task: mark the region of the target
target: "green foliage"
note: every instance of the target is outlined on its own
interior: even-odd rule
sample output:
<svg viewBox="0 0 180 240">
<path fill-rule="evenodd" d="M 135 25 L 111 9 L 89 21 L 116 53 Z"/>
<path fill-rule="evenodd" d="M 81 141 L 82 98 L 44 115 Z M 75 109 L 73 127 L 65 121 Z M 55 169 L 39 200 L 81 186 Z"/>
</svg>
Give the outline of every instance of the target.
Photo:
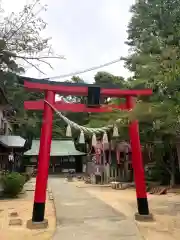
<svg viewBox="0 0 180 240">
<path fill-rule="evenodd" d="M 149 182 L 147 181 L 154 182 L 159 182 L 161 184 L 169 184 L 170 176 L 169 172 L 166 170 L 162 163 L 160 165 L 157 158 L 156 164 L 147 171 L 146 172 L 146 181 Z"/>
<path fill-rule="evenodd" d="M 124 88 L 125 83 L 125 79 L 124 78 L 119 76 L 115 76 L 107 72 L 98 72 L 95 76 L 94 78 L 95 82 L 95 84 L 99 84 L 101 86 L 107 86 L 105 87 L 109 86 L 109 87 L 113 85 L 116 85 L 120 87 L 120 88 Z"/>
<path fill-rule="evenodd" d="M 27 182 L 32 178 L 32 174 L 27 172 L 26 172 L 22 174 L 24 176 L 25 182 Z"/>
<path fill-rule="evenodd" d="M 41 59 L 43 53 L 43 56 L 52 54 L 52 50 L 49 44 L 49 38 L 43 38 L 41 32 L 45 29 L 47 25 L 39 15 L 40 12 L 46 10 L 46 5 L 41 5 L 39 0 L 33 0 L 28 4 L 24 5 L 23 9 L 18 13 L 12 12 L 9 16 L 1 9 L 0 40 L 0 69 L 4 72 L 23 73 L 28 66 L 33 67 L 42 72 L 36 63 L 38 61 L 42 63 L 47 64 L 44 60 Z M 21 61 L 17 61 L 17 59 L 21 59 Z"/>
<path fill-rule="evenodd" d="M 138 97 L 136 106 L 133 111 L 127 113 L 123 112 L 119 112 L 96 114 L 91 114 L 88 126 L 93 127 L 100 127 L 114 122 L 118 119 L 122 119 L 119 125 L 121 137 L 126 139 L 128 135 L 127 127 L 129 120 L 138 119 L 140 123 L 140 135 L 142 144 L 150 144 L 154 145 L 154 152 L 153 157 L 156 164 L 153 174 L 153 178 L 159 178 L 164 181 L 164 176 L 169 178 L 174 170 L 171 163 L 176 157 L 172 154 L 176 139 L 180 132 L 180 98 L 179 94 L 180 86 L 180 51 L 179 47 L 180 31 L 180 2 L 176 0 L 175 1 L 165 0 L 150 0 L 146 1 L 142 0 L 133 5 L 131 9 L 132 17 L 128 27 L 128 39 L 127 43 L 131 49 L 129 56 L 122 58 L 125 62 L 125 66 L 135 75 L 125 81 L 124 79 L 105 72 L 100 72 L 96 74 L 95 79 L 96 84 L 113 86 L 111 85 L 115 84 L 119 85 L 121 89 L 125 88 L 134 89 L 152 88 L 154 94 L 149 97 Z M 104 98 L 104 104 L 112 103 L 119 104 L 122 102 L 117 99 L 110 99 L 108 103 Z M 154 143 L 158 141 L 163 142 L 161 148 Z M 166 157 L 162 157 L 166 153 Z"/>
<path fill-rule="evenodd" d="M 25 183 L 25 177 L 20 174 L 16 172 L 11 172 L 13 173 L 8 173 L 8 174 L 3 176 L 1 180 L 3 191 L 5 195 L 5 196 L 12 197 L 17 197 L 17 196 L 22 190 Z"/>
<path fill-rule="evenodd" d="M 171 163 L 175 161 L 175 157 L 172 150 L 175 146 L 175 142 L 180 130 L 180 113 L 179 109 L 180 100 L 179 95 L 180 83 L 179 79 L 180 69 L 180 52 L 179 48 L 180 30 L 180 2 L 176 0 L 175 1 L 165 0 L 153 0 L 144 1 L 139 1 L 131 7 L 132 18 L 128 26 L 128 39 L 127 43 L 131 48 L 131 52 L 129 56 L 123 59 L 125 60 L 125 65 L 134 75 L 128 85 L 132 88 L 153 88 L 153 96 L 149 97 L 139 97 L 137 100 L 138 102 L 134 110 L 128 114 L 128 119 L 138 119 L 140 122 L 140 131 L 142 142 L 149 142 L 154 145 L 155 152 L 154 154 L 156 165 L 154 172 L 158 171 L 157 176 L 161 176 L 162 180 L 164 175 L 170 176 L 175 170 Z M 157 141 L 163 142 L 162 149 L 159 149 L 158 145 L 153 143 Z M 160 170 L 166 172 L 166 174 L 160 174 Z M 162 158 L 165 154 L 167 155 Z"/>
<path fill-rule="evenodd" d="M 24 91 L 23 82 L 19 82 L 16 74 L 20 74 L 24 73 L 27 67 L 35 68 L 37 71 L 42 72 L 39 67 L 39 63 L 48 65 L 48 67 L 51 67 L 47 60 L 53 56 L 53 51 L 49 42 L 50 38 L 44 38 L 41 33 L 46 28 L 46 24 L 39 15 L 39 13 L 46 10 L 46 5 L 41 5 L 40 0 L 32 0 L 30 3 L 26 4 L 20 12 L 16 14 L 14 12 L 9 15 L 2 11 L 1 12 L 0 37 L 0 80 L 1 78 L 0 86 L 4 89 L 8 99 L 13 108 L 16 110 L 16 116 L 8 119 L 13 125 L 15 134 L 19 134 L 25 137 L 29 136 L 38 137 L 40 136 L 42 117 L 42 113 L 40 112 L 24 111 L 24 101 L 27 100 L 44 99 L 44 93 L 35 93 Z M 54 135 L 60 134 L 58 123 L 56 123 L 54 127 Z M 56 115 L 55 117 L 55 122 L 59 121 Z"/>
<path fill-rule="evenodd" d="M 180 66 L 179 56 L 180 56 L 179 44 L 180 30 L 180 20 L 179 16 L 180 10 L 180 3 L 177 1 L 165 1 L 156 0 L 152 1 L 140 1 L 132 6 L 131 11 L 133 15 L 128 27 L 128 35 L 129 35 L 127 43 L 132 49 L 131 55 L 124 59 L 129 70 L 135 73 L 130 85 L 134 88 L 152 88 L 154 92 L 152 97 L 139 98 L 139 103 L 131 114 L 132 118 L 136 117 L 142 122 L 149 124 L 151 124 L 151 129 L 154 133 L 157 129 L 162 135 L 166 134 L 176 136 L 179 131 L 179 105 L 180 101 L 179 94 L 180 84 L 179 80 Z"/>
</svg>

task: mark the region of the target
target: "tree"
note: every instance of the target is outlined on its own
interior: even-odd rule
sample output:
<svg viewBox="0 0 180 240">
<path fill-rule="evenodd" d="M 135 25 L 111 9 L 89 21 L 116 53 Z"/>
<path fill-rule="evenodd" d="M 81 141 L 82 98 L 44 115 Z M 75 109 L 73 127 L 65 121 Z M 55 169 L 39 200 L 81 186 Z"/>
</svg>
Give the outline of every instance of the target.
<svg viewBox="0 0 180 240">
<path fill-rule="evenodd" d="M 62 59 L 62 56 L 54 55 L 50 42 L 50 38 L 43 38 L 41 32 L 45 29 L 47 25 L 39 15 L 40 11 L 46 11 L 46 5 L 41 5 L 39 0 L 32 0 L 32 2 L 25 5 L 22 11 L 16 14 L 14 12 L 7 16 L 3 12 L 1 6 L 0 39 L 0 71 L 1 85 L 4 89 L 10 102 L 17 113 L 15 118 L 10 119 L 16 130 L 19 134 L 27 136 L 31 133 L 36 137 L 40 135 L 40 126 L 42 117 L 42 113 L 33 113 L 29 111 L 27 112 L 24 111 L 23 102 L 26 100 L 41 99 L 44 97 L 42 93 L 37 93 L 25 92 L 22 83 L 18 80 L 17 74 L 22 74 L 26 71 L 27 67 L 33 67 L 38 71 L 42 72 L 39 66 L 40 63 L 52 67 L 48 62 L 48 58 L 55 58 Z"/>
<path fill-rule="evenodd" d="M 136 87 L 149 87 L 153 89 L 154 93 L 152 97 L 144 97 L 138 99 L 138 104 L 134 111 L 131 113 L 131 117 L 138 117 L 144 130 L 142 132 L 146 139 L 153 141 L 158 138 L 167 143 L 175 143 L 175 140 L 179 134 L 179 102 L 179 92 L 180 52 L 179 48 L 180 26 L 180 20 L 179 16 L 180 12 L 180 3 L 176 0 L 172 1 L 168 0 L 148 0 L 146 1 L 140 1 L 133 5 L 131 9 L 132 17 L 128 27 L 128 39 L 127 43 L 131 48 L 131 54 L 126 58 L 124 58 L 126 65 L 130 71 L 134 72 L 133 82 L 131 80 L 131 86 Z M 173 146 L 168 150 L 173 152 Z M 143 99 L 145 103 L 141 103 Z"/>
<path fill-rule="evenodd" d="M 25 63 L 43 73 L 36 62 L 45 64 L 52 68 L 52 66 L 48 63 L 47 58 L 57 58 L 61 59 L 64 57 L 60 56 L 54 55 L 53 50 L 50 44 L 50 38 L 43 38 L 41 32 L 46 28 L 47 24 L 38 14 L 42 11 L 47 11 L 47 5 L 41 5 L 39 0 L 32 0 L 32 3 L 26 4 L 20 12 L 16 14 L 13 12 L 8 16 L 2 13 L 2 7 L 1 10 L 0 39 L 0 67 L 3 72 L 12 71 L 10 72 L 23 73 L 25 70 Z"/>
<path fill-rule="evenodd" d="M 103 87 L 104 86 L 108 86 L 110 87 L 114 85 L 121 87 L 124 87 L 125 82 L 124 78 L 119 76 L 115 76 L 107 72 L 97 72 L 97 73 L 94 78 L 95 82 L 95 84 L 97 84 Z"/>
</svg>

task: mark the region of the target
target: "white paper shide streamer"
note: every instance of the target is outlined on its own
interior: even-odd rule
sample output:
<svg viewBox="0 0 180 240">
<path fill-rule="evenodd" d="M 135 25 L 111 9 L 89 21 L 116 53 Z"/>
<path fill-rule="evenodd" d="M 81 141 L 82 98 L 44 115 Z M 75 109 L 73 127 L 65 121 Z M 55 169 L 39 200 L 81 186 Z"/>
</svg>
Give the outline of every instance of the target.
<svg viewBox="0 0 180 240">
<path fill-rule="evenodd" d="M 92 138 L 92 146 L 94 146 L 94 148 L 97 144 L 97 140 L 96 135 L 97 134 L 93 133 Z"/>
<path fill-rule="evenodd" d="M 108 136 L 106 131 L 103 135 L 102 143 L 104 144 L 108 143 Z"/>
<path fill-rule="evenodd" d="M 117 125 L 114 125 L 113 130 L 113 137 L 118 137 L 119 135 L 119 133 Z"/>
<path fill-rule="evenodd" d="M 66 131 L 66 136 L 68 137 L 72 137 L 72 132 L 71 127 L 72 126 L 68 125 Z"/>
<path fill-rule="evenodd" d="M 84 144 L 85 142 L 85 138 L 83 130 L 82 132 L 81 130 L 79 138 L 79 142 L 80 144 Z"/>
</svg>

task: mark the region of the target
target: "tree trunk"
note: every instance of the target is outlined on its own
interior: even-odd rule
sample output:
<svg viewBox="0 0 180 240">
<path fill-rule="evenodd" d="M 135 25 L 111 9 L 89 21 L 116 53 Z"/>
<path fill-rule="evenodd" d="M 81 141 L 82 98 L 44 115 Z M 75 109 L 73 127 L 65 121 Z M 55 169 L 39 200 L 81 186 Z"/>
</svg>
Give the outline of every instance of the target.
<svg viewBox="0 0 180 240">
<path fill-rule="evenodd" d="M 175 175 L 172 171 L 171 173 L 170 185 L 172 188 L 175 184 Z"/>
<path fill-rule="evenodd" d="M 172 151 L 171 159 L 171 163 L 170 161 L 171 167 L 171 172 L 170 181 L 170 185 L 172 188 L 175 184 L 175 169 L 176 171 L 175 162 L 175 158 L 173 153 Z"/>
<path fill-rule="evenodd" d="M 176 147 L 177 153 L 178 161 L 179 173 L 180 171 L 180 143 L 178 140 L 176 143 Z"/>
</svg>

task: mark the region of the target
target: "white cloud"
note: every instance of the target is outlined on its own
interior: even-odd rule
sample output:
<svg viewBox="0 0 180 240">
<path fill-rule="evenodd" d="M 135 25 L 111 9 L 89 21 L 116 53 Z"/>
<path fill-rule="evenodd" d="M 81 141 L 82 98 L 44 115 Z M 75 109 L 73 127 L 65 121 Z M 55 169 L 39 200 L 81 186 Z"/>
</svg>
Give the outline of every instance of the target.
<svg viewBox="0 0 180 240">
<path fill-rule="evenodd" d="M 57 54 L 61 54 L 66 56 L 68 60 L 52 60 L 50 64 L 53 64 L 54 70 L 48 69 L 46 65 L 43 68 L 47 74 L 47 76 L 54 76 L 76 71 L 109 62 L 121 56 L 126 56 L 128 53 L 128 48 L 124 43 L 127 37 L 126 31 L 128 22 L 130 19 L 130 15 L 128 11 L 130 7 L 134 2 L 134 0 L 93 0 L 89 1 L 79 0 L 43 0 L 40 2 L 48 4 L 48 11 L 43 14 L 43 18 L 47 21 L 48 25 L 45 34 L 52 37 L 52 44 L 54 49 Z M 109 72 L 116 75 L 120 75 L 127 77 L 130 73 L 123 67 L 123 63 L 117 63 L 100 70 Z M 7 0 L 3 0 L 5 10 L 9 12 L 19 10 L 27 0 L 19 0 L 17 5 L 17 1 Z M 94 71 L 92 72 L 81 75 L 81 77 L 90 82 L 93 81 L 94 74 L 98 71 Z M 36 70 L 32 70 L 27 71 L 27 75 L 33 77 L 40 77 Z"/>
</svg>

